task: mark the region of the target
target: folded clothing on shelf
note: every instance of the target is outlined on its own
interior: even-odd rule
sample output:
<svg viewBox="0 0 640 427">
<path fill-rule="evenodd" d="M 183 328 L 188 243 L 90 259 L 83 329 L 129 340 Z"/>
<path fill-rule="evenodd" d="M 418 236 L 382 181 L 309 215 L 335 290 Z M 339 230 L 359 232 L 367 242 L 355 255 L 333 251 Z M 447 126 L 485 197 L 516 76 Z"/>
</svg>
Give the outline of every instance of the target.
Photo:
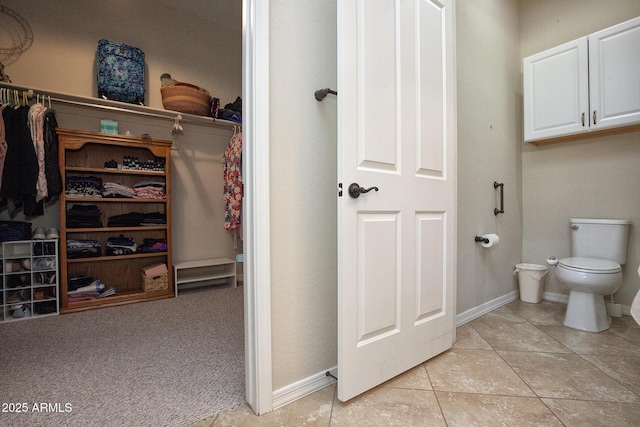
<svg viewBox="0 0 640 427">
<path fill-rule="evenodd" d="M 166 215 L 161 213 L 148 213 L 130 212 L 130 213 L 112 216 L 108 218 L 108 227 L 132 227 L 144 225 L 162 225 L 166 224 Z"/>
<path fill-rule="evenodd" d="M 163 182 L 151 181 L 142 181 L 135 185 L 133 189 L 136 198 L 155 199 L 162 199 L 166 198 L 165 188 L 165 184 Z"/>
<path fill-rule="evenodd" d="M 110 182 L 105 182 L 103 185 L 103 191 L 102 196 L 108 198 L 132 198 L 136 196 L 132 188 L 123 185 L 118 183 Z"/>
<path fill-rule="evenodd" d="M 97 279 L 92 281 L 88 284 L 67 292 L 69 301 L 73 302 L 96 299 L 117 294 L 115 287 L 106 288 L 106 285 Z M 83 278 L 83 281 L 86 281 L 87 277 L 85 276 L 77 276 Z"/>
<path fill-rule="evenodd" d="M 102 197 L 102 191 L 103 183 L 101 178 L 93 176 L 67 176 L 65 180 L 65 195 L 72 197 Z"/>
<path fill-rule="evenodd" d="M 106 255 L 129 255 L 135 253 L 137 249 L 137 245 L 133 239 L 120 234 L 118 237 L 109 237 L 107 243 Z"/>
<path fill-rule="evenodd" d="M 97 228 L 102 227 L 101 216 L 102 213 L 96 205 L 82 205 L 76 204 L 66 211 L 66 226 L 69 228 Z"/>
<path fill-rule="evenodd" d="M 161 239 L 145 238 L 142 245 L 138 246 L 138 252 L 160 252 L 167 251 L 167 245 L 165 240 Z"/>
<path fill-rule="evenodd" d="M 74 258 L 78 258 L 97 257 L 102 255 L 101 243 L 95 240 L 79 240 L 67 239 L 67 257 L 71 259 Z"/>
<path fill-rule="evenodd" d="M 92 283 L 94 279 L 88 276 L 82 275 L 73 276 L 68 278 L 68 291 L 74 291 L 80 288 L 88 285 Z"/>
</svg>

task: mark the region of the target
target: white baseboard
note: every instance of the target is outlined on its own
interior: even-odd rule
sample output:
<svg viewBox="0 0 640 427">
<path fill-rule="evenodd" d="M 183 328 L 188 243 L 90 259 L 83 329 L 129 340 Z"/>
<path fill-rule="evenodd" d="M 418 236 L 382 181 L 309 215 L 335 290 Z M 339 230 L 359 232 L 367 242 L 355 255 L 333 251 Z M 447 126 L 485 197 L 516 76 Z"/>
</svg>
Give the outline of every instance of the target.
<svg viewBox="0 0 640 427">
<path fill-rule="evenodd" d="M 285 405 L 321 389 L 334 383 L 336 380 L 326 374 L 326 370 L 288 385 L 273 392 L 273 410 L 277 409 Z M 332 375 L 337 376 L 337 365 L 328 370 Z"/>
<path fill-rule="evenodd" d="M 564 304 L 568 304 L 568 295 L 564 294 L 560 294 L 548 292 L 543 292 L 542 299 L 546 301 L 556 302 Z"/>
<path fill-rule="evenodd" d="M 517 299 L 519 295 L 519 291 L 514 291 L 507 294 L 473 308 L 461 313 L 456 316 L 456 326 L 460 326 L 485 314 L 491 311 Z"/>
</svg>

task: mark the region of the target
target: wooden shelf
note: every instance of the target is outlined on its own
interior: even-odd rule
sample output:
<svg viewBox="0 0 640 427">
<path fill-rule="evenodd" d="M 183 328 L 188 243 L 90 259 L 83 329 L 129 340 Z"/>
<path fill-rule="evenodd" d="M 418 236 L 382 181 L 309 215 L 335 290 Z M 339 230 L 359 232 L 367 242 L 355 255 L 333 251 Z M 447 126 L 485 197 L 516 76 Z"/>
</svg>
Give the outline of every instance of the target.
<svg viewBox="0 0 640 427">
<path fill-rule="evenodd" d="M 115 295 L 99 299 L 89 300 L 83 301 L 69 302 L 66 307 L 61 308 L 60 313 L 65 314 L 74 312 L 83 311 L 99 308 L 115 306 L 126 304 L 143 302 L 148 301 L 168 298 L 173 296 L 173 292 L 169 294 L 165 291 L 154 291 L 150 292 L 136 291 L 131 291 L 127 292 L 121 292 Z"/>
<path fill-rule="evenodd" d="M 132 187 L 138 182 L 148 179 L 163 182 L 166 197 L 161 199 L 94 197 L 69 197 L 63 192 L 60 197 L 60 274 L 61 278 L 60 285 L 61 313 L 65 313 L 172 297 L 174 293 L 173 279 L 169 277 L 167 289 L 149 292 L 143 291 L 142 269 L 153 264 L 164 263 L 168 266 L 172 265 L 171 240 L 171 205 L 170 164 L 171 141 L 61 129 L 57 129 L 59 140 L 59 160 L 65 186 L 67 177 L 96 176 L 106 181 L 113 176 L 122 185 Z M 96 257 L 68 258 L 66 246 L 67 240 L 91 240 L 100 243 L 101 251 L 106 250 L 109 237 L 119 235 L 130 237 L 139 247 L 146 238 L 165 240 L 167 251 L 151 252 L 138 252 L 128 255 L 101 255 Z M 166 224 L 110 227 L 67 228 L 67 210 L 76 205 L 95 205 L 99 207 L 101 223 L 106 225 L 110 217 L 134 212 L 145 213 L 165 213 Z M 69 301 L 68 292 L 68 278 L 83 275 L 104 283 L 106 289 L 113 287 L 116 291 L 115 295 L 82 301 Z M 165 171 L 156 171 L 132 169 L 107 169 L 102 166 L 110 160 L 122 161 L 126 157 L 136 157 L 142 162 L 162 159 Z"/>
<path fill-rule="evenodd" d="M 100 198 L 79 198 L 69 197 L 65 199 L 67 202 L 82 203 L 165 203 L 166 199 L 158 199 L 136 198 L 112 198 L 108 197 Z"/>
<path fill-rule="evenodd" d="M 148 252 L 144 253 L 137 253 L 129 255 L 100 256 L 98 257 L 74 258 L 67 258 L 67 262 L 71 264 L 76 263 L 99 262 L 117 261 L 124 260 L 131 260 L 139 258 L 164 257 L 167 255 L 167 252 Z"/>
<path fill-rule="evenodd" d="M 118 174 L 133 175 L 137 175 L 146 176 L 144 175 L 156 176 L 160 175 L 161 176 L 166 173 L 161 171 L 146 170 L 124 169 L 95 168 L 91 167 L 78 167 L 68 166 L 64 169 L 69 172 L 88 173 L 103 174 Z"/>
</svg>

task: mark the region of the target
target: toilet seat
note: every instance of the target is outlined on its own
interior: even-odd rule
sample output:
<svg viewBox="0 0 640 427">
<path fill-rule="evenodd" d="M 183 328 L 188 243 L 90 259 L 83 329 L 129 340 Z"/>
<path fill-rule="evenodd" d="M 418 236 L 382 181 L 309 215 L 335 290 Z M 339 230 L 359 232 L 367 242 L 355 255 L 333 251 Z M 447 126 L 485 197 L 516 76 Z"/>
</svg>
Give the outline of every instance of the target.
<svg viewBox="0 0 640 427">
<path fill-rule="evenodd" d="M 607 274 L 616 273 L 621 271 L 621 266 L 617 263 L 613 261 L 592 258 L 576 257 L 568 257 L 570 258 L 565 258 L 559 261 L 559 266 L 569 270 L 587 273 L 600 274 Z"/>
</svg>

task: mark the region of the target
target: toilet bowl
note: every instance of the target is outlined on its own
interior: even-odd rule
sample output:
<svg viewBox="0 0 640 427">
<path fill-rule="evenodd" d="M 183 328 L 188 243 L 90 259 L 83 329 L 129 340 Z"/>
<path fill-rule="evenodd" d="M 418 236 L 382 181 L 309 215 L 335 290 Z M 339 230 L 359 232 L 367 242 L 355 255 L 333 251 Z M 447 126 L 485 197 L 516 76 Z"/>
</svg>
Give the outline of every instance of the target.
<svg viewBox="0 0 640 427">
<path fill-rule="evenodd" d="M 583 219 L 573 218 L 569 221 L 571 237 L 571 256 L 557 261 L 554 256 L 547 261 L 551 265 L 557 265 L 555 277 L 569 292 L 569 297 L 563 325 L 582 331 L 599 332 L 610 328 L 611 320 L 607 313 L 604 295 L 613 295 L 623 284 L 622 265 L 626 264 L 629 220 L 603 219 Z"/>
<path fill-rule="evenodd" d="M 617 291 L 622 284 L 622 277 L 621 266 L 614 261 L 581 257 L 570 257 L 559 261 L 556 271 L 556 277 L 561 284 L 569 290 L 569 299 L 564 320 L 565 326 L 584 331 L 599 332 L 609 328 L 611 321 L 606 311 L 606 306 L 603 295 L 610 295 Z"/>
</svg>

